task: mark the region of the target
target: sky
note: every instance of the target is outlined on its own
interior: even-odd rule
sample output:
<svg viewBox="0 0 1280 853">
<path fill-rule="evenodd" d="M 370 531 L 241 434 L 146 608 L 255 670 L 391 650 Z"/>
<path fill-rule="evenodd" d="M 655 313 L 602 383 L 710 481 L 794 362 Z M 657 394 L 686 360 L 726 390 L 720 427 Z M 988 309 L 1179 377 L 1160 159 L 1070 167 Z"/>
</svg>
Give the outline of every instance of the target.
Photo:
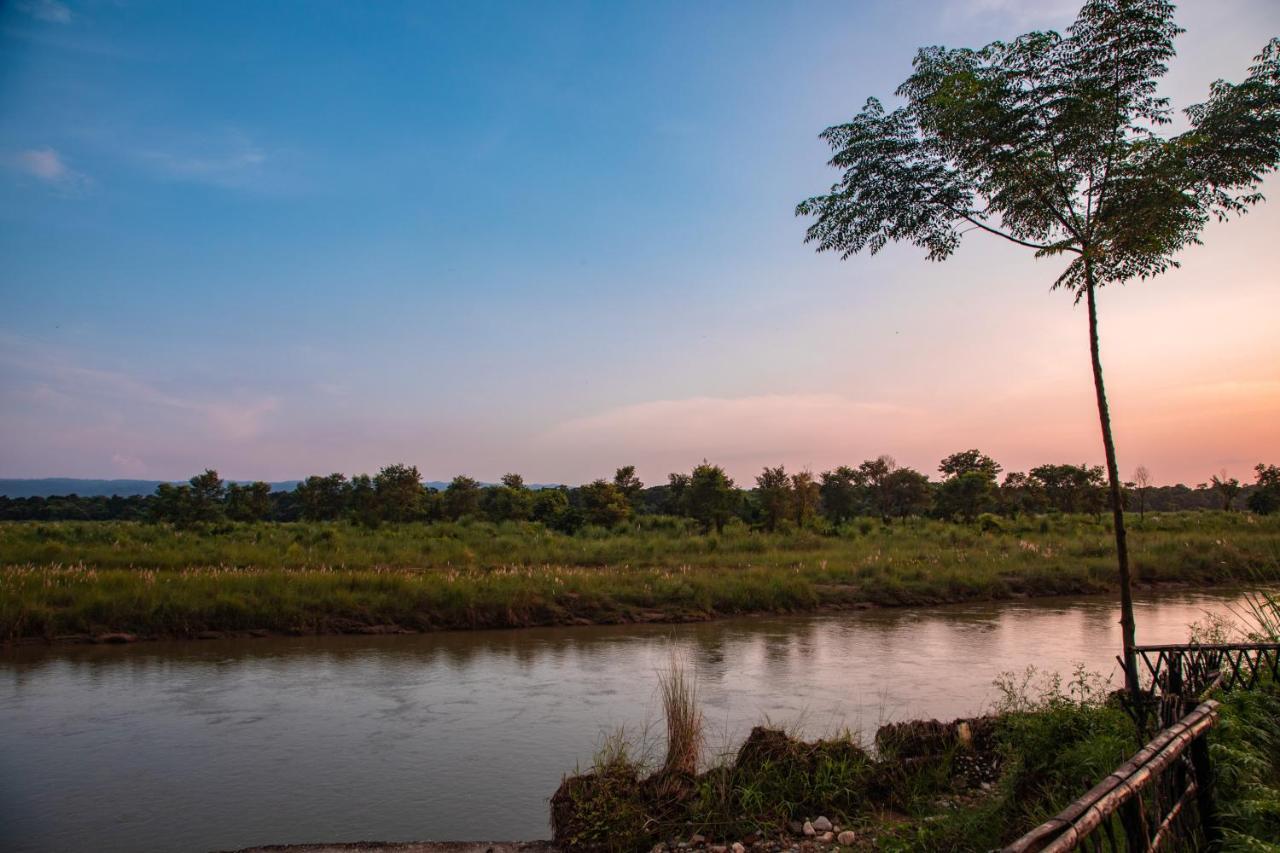
<svg viewBox="0 0 1280 853">
<path fill-rule="evenodd" d="M 178 479 L 212 466 L 229 478 L 278 480 L 415 463 L 427 479 L 522 473 L 529 482 L 585 482 L 632 463 L 650 484 L 708 458 L 748 485 L 764 464 L 819 471 L 884 454 L 930 473 L 946 453 L 977 446 L 1014 471 L 1046 462 L 1102 463 L 1083 308 L 1050 287 L 1062 264 L 976 233 L 943 265 L 908 244 L 843 261 L 805 245 L 794 205 L 837 180 L 818 132 L 853 115 L 871 94 L 890 102 L 920 45 L 973 46 L 1071 22 L 1078 4 L 1059 0 L 865 0 L 851 3 L 149 2 L 142 0 L 9 0 L 0 4 L 0 475 Z M 1257 462 L 1280 462 L 1280 178 L 1263 185 L 1272 200 L 1236 222 L 1212 224 L 1171 274 L 1103 291 L 1098 312 L 1122 475 L 1143 463 L 1156 483 L 1201 483 L 1220 470 L 1248 481 Z M 1212 79 L 1238 80 L 1280 22 L 1275 0 L 1216 0 L 1179 9 L 1184 32 L 1162 89 L 1178 108 L 1203 100 Z"/>
</svg>

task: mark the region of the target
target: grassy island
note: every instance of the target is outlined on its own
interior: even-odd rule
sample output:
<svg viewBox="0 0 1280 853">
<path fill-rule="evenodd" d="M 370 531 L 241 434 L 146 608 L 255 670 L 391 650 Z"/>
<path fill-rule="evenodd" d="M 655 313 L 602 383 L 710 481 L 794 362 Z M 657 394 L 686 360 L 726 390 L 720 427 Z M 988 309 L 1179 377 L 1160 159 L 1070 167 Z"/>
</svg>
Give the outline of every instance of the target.
<svg viewBox="0 0 1280 853">
<path fill-rule="evenodd" d="M 1050 515 L 1005 519 L 985 518 L 969 525 L 913 518 L 888 524 L 863 518 L 824 533 L 806 529 L 769 533 L 732 523 L 721 533 L 702 534 L 687 519 L 648 517 L 611 529 L 587 527 L 570 536 L 533 522 L 411 523 L 366 527 L 345 523 L 227 523 L 187 528 L 131 522 L 21 522 L 0 524 L 0 638 L 6 641 L 119 633 L 147 637 L 193 637 L 208 633 L 389 631 L 701 620 L 738 614 L 804 612 L 865 606 L 906 606 L 1030 596 L 1107 592 L 1115 584 L 1108 520 L 1089 515 Z M 1136 576 L 1144 584 L 1209 585 L 1280 577 L 1280 517 L 1218 512 L 1148 513 L 1130 535 Z"/>
</svg>

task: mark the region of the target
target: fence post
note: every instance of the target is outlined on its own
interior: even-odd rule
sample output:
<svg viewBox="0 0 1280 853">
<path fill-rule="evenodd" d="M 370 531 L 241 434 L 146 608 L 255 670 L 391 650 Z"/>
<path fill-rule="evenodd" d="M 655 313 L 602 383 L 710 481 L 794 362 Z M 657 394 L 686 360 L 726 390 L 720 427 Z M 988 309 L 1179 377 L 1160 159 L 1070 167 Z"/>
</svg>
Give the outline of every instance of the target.
<svg viewBox="0 0 1280 853">
<path fill-rule="evenodd" d="M 1203 732 L 1191 742 L 1189 751 L 1196 779 L 1198 808 L 1202 827 L 1209 851 L 1217 851 L 1221 848 L 1222 837 L 1214 796 L 1214 781 L 1209 752 L 1207 734 Z"/>
</svg>

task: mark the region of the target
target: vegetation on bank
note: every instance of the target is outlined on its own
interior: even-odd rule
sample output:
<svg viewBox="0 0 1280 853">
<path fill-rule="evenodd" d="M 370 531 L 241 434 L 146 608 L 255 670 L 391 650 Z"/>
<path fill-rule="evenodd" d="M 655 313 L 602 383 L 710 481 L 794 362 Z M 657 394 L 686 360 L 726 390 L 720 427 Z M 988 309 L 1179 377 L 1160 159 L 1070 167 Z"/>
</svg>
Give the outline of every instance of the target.
<svg viewBox="0 0 1280 853">
<path fill-rule="evenodd" d="M 700 720 L 688 677 L 677 668 L 663 680 L 663 696 L 671 748 L 661 763 L 648 758 L 657 751 L 616 736 L 608 741 L 589 770 L 566 777 L 551 803 L 556 841 L 567 849 L 643 850 L 700 836 L 714 844 L 798 834 L 799 821 L 823 816 L 834 822 L 840 845 L 868 851 L 986 851 L 1005 845 L 1059 812 L 1130 757 L 1137 747 L 1134 724 L 1105 682 L 1080 668 L 1066 684 L 1059 677 L 1005 676 L 996 682 L 1002 697 L 987 716 L 945 724 L 934 721 L 891 724 L 878 730 L 873 747 L 847 732 L 810 743 L 776 729 L 757 727 L 736 751 L 714 758 L 698 772 L 689 768 L 688 745 L 697 741 Z M 1214 792 L 1225 837 L 1224 850 L 1273 850 L 1280 835 L 1280 687 L 1268 675 L 1256 689 L 1219 693 L 1220 720 L 1209 736 L 1216 781 Z M 1280 600 L 1257 594 L 1250 640 L 1280 638 Z"/>
<path fill-rule="evenodd" d="M 182 484 L 160 483 L 154 495 L 0 497 L 0 521 L 151 521 L 186 526 L 231 521 L 349 521 L 366 526 L 435 521 L 537 521 L 561 532 L 573 533 L 585 526 L 610 526 L 647 516 L 668 515 L 693 519 L 706 532 L 735 520 L 768 531 L 789 527 L 825 529 L 864 515 L 887 519 L 919 516 L 968 522 L 985 513 L 1006 517 L 1051 512 L 1100 514 L 1107 504 L 1102 468 L 1087 465 L 1047 464 L 1000 477 L 1001 465 L 974 448 L 941 459 L 936 481 L 885 456 L 819 474 L 767 466 L 749 488 L 738 486 L 720 467 L 705 462 L 686 474 L 671 474 L 664 485 L 645 486 L 630 465 L 617 469 L 612 480 L 601 479 L 581 486 L 527 486 L 519 474 L 506 474 L 498 484 L 483 484 L 463 475 L 446 484 L 424 484 L 416 467 L 401 464 L 384 466 L 375 476 L 334 474 L 308 477 L 291 490 L 273 490 L 271 484 L 225 482 L 211 469 Z M 1153 486 L 1148 468 L 1139 465 L 1123 491 L 1127 506 L 1136 513 L 1245 508 L 1263 516 L 1280 509 L 1280 467 L 1259 463 L 1254 484 L 1243 484 L 1223 472 L 1196 486 Z"/>
<path fill-rule="evenodd" d="M 1108 522 L 1088 514 L 981 518 L 969 524 L 910 518 L 885 525 L 880 519 L 857 518 L 824 533 L 791 527 L 771 533 L 731 521 L 721 533 L 702 534 L 696 520 L 646 516 L 608 529 L 588 525 L 571 536 L 536 522 L 405 523 L 375 529 L 343 523 L 221 523 L 186 528 L 142 523 L 3 523 L 0 531 L 0 637 L 7 640 L 121 632 L 145 636 L 193 637 L 207 631 L 340 632 L 390 625 L 410 630 L 705 619 L 736 614 L 798 612 L 866 605 L 902 606 L 1031 595 L 1098 593 L 1114 588 Z M 1130 537 L 1138 578 L 1144 583 L 1216 584 L 1244 578 L 1280 576 L 1280 516 L 1200 512 L 1148 515 Z"/>
</svg>

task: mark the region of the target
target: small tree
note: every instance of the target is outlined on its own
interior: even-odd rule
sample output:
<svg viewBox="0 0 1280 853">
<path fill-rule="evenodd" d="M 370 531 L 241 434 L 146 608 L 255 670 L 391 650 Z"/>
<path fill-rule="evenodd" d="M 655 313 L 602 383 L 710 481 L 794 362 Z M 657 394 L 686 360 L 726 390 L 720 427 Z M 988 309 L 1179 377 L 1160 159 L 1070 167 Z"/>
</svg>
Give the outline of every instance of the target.
<svg viewBox="0 0 1280 853">
<path fill-rule="evenodd" d="M 1138 498 L 1138 508 L 1140 520 L 1145 518 L 1145 506 L 1147 495 L 1151 487 L 1151 476 L 1149 471 L 1145 465 L 1139 465 L 1135 470 L 1133 474 L 1133 489 Z"/>
<path fill-rule="evenodd" d="M 970 522 L 981 513 L 988 511 L 995 506 L 997 494 L 997 477 L 1003 468 L 990 457 L 974 448 L 949 455 L 940 462 L 938 470 L 945 477 L 937 492 L 935 511 L 940 517 L 949 518 L 958 517 Z"/>
<path fill-rule="evenodd" d="M 395 522 L 404 522 L 416 519 L 421 515 L 423 492 L 420 474 L 416 466 L 395 464 L 383 467 L 374 478 L 373 483 L 379 517 L 384 520 Z"/>
<path fill-rule="evenodd" d="M 513 520 L 523 520 L 528 518 L 532 507 L 532 494 L 519 474 L 510 473 L 504 474 L 499 485 L 483 489 L 481 504 L 484 514 L 491 520 L 497 522 Z"/>
<path fill-rule="evenodd" d="M 859 483 L 866 491 L 870 505 L 883 521 L 888 521 L 892 516 L 892 499 L 890 491 L 891 482 L 890 477 L 897 469 L 897 464 L 892 456 L 883 455 L 873 460 L 867 460 L 861 463 L 856 471 Z"/>
<path fill-rule="evenodd" d="M 340 517 L 347 511 L 350 498 L 350 486 L 345 475 L 337 472 L 324 477 L 313 475 L 308 477 L 296 487 L 295 492 L 303 518 L 314 521 L 335 519 Z"/>
<path fill-rule="evenodd" d="M 722 532 L 724 526 L 733 515 L 739 503 L 739 495 L 732 480 L 720 466 L 711 465 L 705 459 L 689 476 L 685 497 L 688 514 L 700 524 L 705 534 L 714 527 L 717 533 Z"/>
<path fill-rule="evenodd" d="M 775 531 L 779 523 L 790 516 L 793 499 L 791 479 L 782 465 L 775 468 L 765 467 L 762 472 L 756 479 L 756 501 L 759 507 L 761 519 L 766 530 L 770 532 Z"/>
<path fill-rule="evenodd" d="M 616 469 L 613 484 L 624 497 L 634 512 L 638 509 L 641 501 L 641 494 L 644 488 L 644 484 L 636 475 L 634 465 L 628 465 Z"/>
<path fill-rule="evenodd" d="M 671 473 L 668 477 L 668 483 L 665 503 L 663 509 L 667 513 L 671 515 L 689 515 L 688 497 L 691 478 L 689 474 L 677 473 Z"/>
<path fill-rule="evenodd" d="M 560 529 L 563 525 L 564 518 L 569 509 L 569 502 L 567 491 L 564 487 L 540 489 L 534 493 L 532 502 L 531 513 L 533 519 L 551 528 Z"/>
<path fill-rule="evenodd" d="M 348 507 L 353 521 L 367 527 L 377 527 L 380 520 L 379 506 L 376 497 L 373 480 L 368 474 L 360 474 L 352 477 L 350 483 Z"/>
<path fill-rule="evenodd" d="M 443 512 L 448 519 L 456 521 L 464 517 L 479 514 L 480 508 L 481 496 L 479 483 L 471 477 L 459 475 L 454 477 L 443 493 Z"/>
<path fill-rule="evenodd" d="M 996 461 L 976 449 L 971 449 L 952 454 L 941 460 L 938 471 L 944 475 L 944 479 L 961 476 L 970 473 L 979 473 L 994 483 L 1002 469 Z"/>
<path fill-rule="evenodd" d="M 1247 505 L 1250 510 L 1260 515 L 1267 515 L 1280 509 L 1280 467 L 1261 463 L 1255 466 L 1256 478 L 1256 486 L 1247 501 Z"/>
<path fill-rule="evenodd" d="M 897 467 L 885 479 L 883 487 L 886 502 L 885 507 L 885 517 L 903 518 L 928 513 L 932 505 L 932 493 L 930 483 L 926 475 L 909 467 Z"/>
<path fill-rule="evenodd" d="M 805 239 L 845 257 L 867 249 L 874 254 L 891 241 L 905 240 L 925 248 L 931 261 L 950 257 L 967 231 L 980 230 L 1036 252 L 1037 256 L 1070 259 L 1054 284 L 1086 303 L 1093 378 L 1107 470 L 1119 573 L 1126 687 L 1136 696 L 1138 681 L 1130 574 L 1119 474 L 1100 357 L 1096 297 L 1101 286 L 1155 276 L 1175 265 L 1174 254 L 1195 242 L 1208 220 L 1243 213 L 1261 200 L 1260 180 L 1280 162 L 1280 38 L 1269 42 L 1255 60 L 1244 83 L 1214 82 L 1206 102 L 1185 109 L 1191 129 L 1170 138 L 1157 132 L 1171 121 L 1169 102 L 1155 93 L 1174 51 L 1174 6 L 1166 0 L 1087 0 L 1067 34 L 1039 31 L 977 49 L 922 48 L 916 55 L 913 75 L 897 89 L 906 105 L 889 113 L 873 98 L 851 122 L 826 129 L 822 136 L 836 152 L 830 163 L 844 173 L 829 193 L 799 203 L 797 214 L 816 217 Z"/>
<path fill-rule="evenodd" d="M 1211 485 L 1218 493 L 1222 502 L 1223 511 L 1231 511 L 1234 500 L 1242 489 L 1238 479 L 1229 477 L 1225 469 L 1218 474 L 1211 477 Z"/>
<path fill-rule="evenodd" d="M 820 491 L 811 471 L 804 470 L 791 476 L 791 483 L 793 498 L 793 506 L 795 521 L 798 527 L 802 528 L 810 522 L 817 513 L 820 500 Z"/>
<path fill-rule="evenodd" d="M 847 466 L 841 466 L 833 471 L 823 472 L 820 476 L 819 490 L 822 512 L 832 524 L 839 525 L 844 523 L 855 516 L 859 510 L 862 502 L 862 489 L 857 471 Z"/>
<path fill-rule="evenodd" d="M 1097 466 L 1062 464 L 1045 464 L 1031 469 L 1027 477 L 1042 494 L 1049 508 L 1063 513 L 1100 512 L 1106 501 L 1106 486 L 1102 468 Z"/>
<path fill-rule="evenodd" d="M 994 477 L 982 471 L 969 470 L 954 476 L 950 476 L 938 487 L 935 499 L 935 511 L 938 516 L 945 519 L 957 518 L 967 521 L 972 521 L 981 513 L 990 511 L 996 505 L 997 487 Z"/>
<path fill-rule="evenodd" d="M 232 520 L 246 522 L 261 521 L 267 519 L 271 513 L 271 489 L 269 483 L 257 481 L 247 485 L 229 484 L 226 489 L 225 506 L 226 515 Z"/>
<path fill-rule="evenodd" d="M 624 492 L 613 482 L 599 479 L 581 487 L 578 491 L 578 496 L 581 502 L 584 519 L 587 523 L 607 527 L 611 527 L 627 519 L 631 514 L 631 504 Z"/>
<path fill-rule="evenodd" d="M 191 519 L 191 485 L 185 484 L 160 483 L 158 486 L 151 505 L 151 516 L 154 521 L 165 522 L 180 526 L 188 524 Z"/>
<path fill-rule="evenodd" d="M 202 473 L 189 479 L 188 519 L 192 521 L 215 521 L 221 519 L 224 514 L 225 487 L 216 470 L 207 469 Z"/>
</svg>

